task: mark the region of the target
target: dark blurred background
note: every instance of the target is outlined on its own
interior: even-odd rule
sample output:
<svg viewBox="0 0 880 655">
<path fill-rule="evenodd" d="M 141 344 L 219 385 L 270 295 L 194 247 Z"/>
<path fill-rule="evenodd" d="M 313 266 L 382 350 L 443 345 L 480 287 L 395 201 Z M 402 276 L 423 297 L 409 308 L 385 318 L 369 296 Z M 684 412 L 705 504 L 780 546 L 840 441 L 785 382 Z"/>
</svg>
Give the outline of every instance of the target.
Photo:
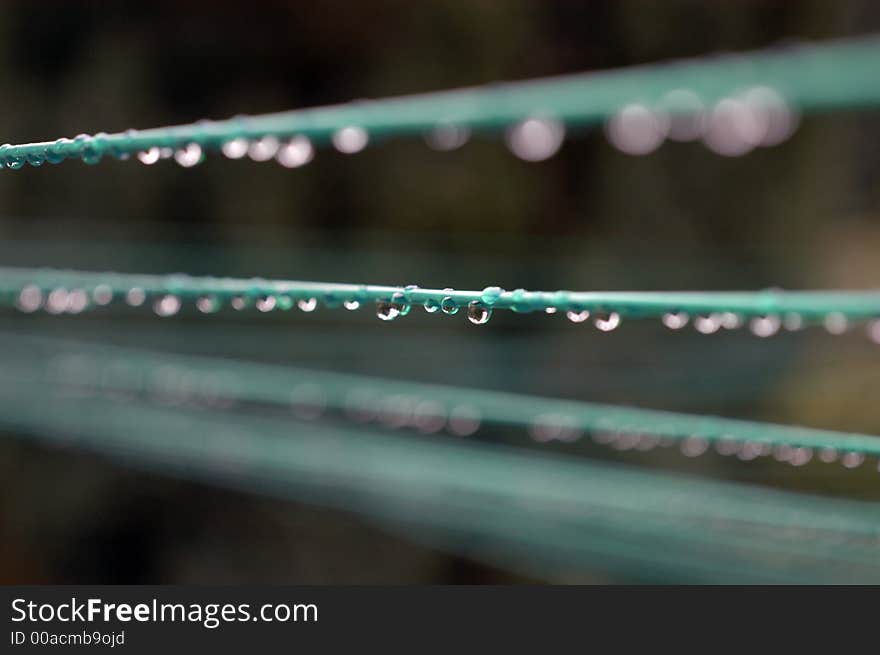
<svg viewBox="0 0 880 655">
<path fill-rule="evenodd" d="M 613 149 L 600 128 L 568 139 L 554 159 L 538 164 L 519 161 L 497 140 L 475 140 L 456 152 L 436 153 L 416 139 L 387 142 L 350 157 L 324 149 L 302 170 L 213 156 L 194 169 L 108 160 L 93 168 L 77 162 L 0 174 L 0 264 L 479 288 L 658 289 L 864 288 L 879 286 L 880 119 L 871 112 L 807 117 L 789 142 L 742 157 L 720 157 L 701 145 L 668 143 L 647 157 L 631 157 Z M 327 2 L 188 3 L 12 2 L 0 5 L 0 140 L 14 143 L 218 118 L 505 80 L 598 69 L 868 33 L 880 28 L 880 5 L 874 2 L 673 1 Z M 554 317 L 498 313 L 487 327 L 416 312 L 405 320 L 383 325 L 367 312 L 319 312 L 314 314 L 182 316 L 160 321 L 144 312 L 63 317 L 1 315 L 2 329 L 407 379 L 880 433 L 880 411 L 874 401 L 877 348 L 859 332 L 838 337 L 814 331 L 761 340 L 739 332 L 707 336 L 670 332 L 654 322 L 627 323 L 609 335 Z M 523 581 L 516 574 L 417 545 L 351 514 L 136 473 L 91 455 L 37 447 L 7 435 L 0 442 L 0 582 L 238 583 L 467 583 Z M 665 464 L 768 484 L 875 498 L 877 472 L 708 460 Z M 576 580 L 607 580 L 597 571 L 579 573 Z"/>
</svg>

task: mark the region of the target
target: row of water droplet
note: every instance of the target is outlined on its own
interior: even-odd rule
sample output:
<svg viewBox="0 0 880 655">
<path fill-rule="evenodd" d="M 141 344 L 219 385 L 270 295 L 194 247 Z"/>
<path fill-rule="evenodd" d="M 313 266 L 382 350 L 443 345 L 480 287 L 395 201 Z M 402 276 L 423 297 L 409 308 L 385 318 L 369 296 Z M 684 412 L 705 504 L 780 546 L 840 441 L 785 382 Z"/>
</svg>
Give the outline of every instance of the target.
<svg viewBox="0 0 880 655">
<path fill-rule="evenodd" d="M 724 156 L 741 156 L 757 147 L 777 145 L 789 137 L 798 126 L 798 117 L 776 90 L 758 85 L 709 105 L 695 91 L 675 88 L 653 105 L 634 102 L 625 105 L 606 122 L 605 132 L 610 143 L 623 152 L 632 155 L 645 155 L 657 150 L 666 139 L 682 142 L 700 140 L 713 151 Z M 229 159 L 249 158 L 258 162 L 274 160 L 286 168 L 300 167 L 312 161 L 316 152 L 312 141 L 304 134 L 285 139 L 269 134 L 253 139 L 233 137 L 220 145 L 220 151 Z M 0 164 L 15 171 L 25 165 L 40 166 L 45 162 L 56 164 L 67 158 L 63 151 L 71 145 L 78 145 L 81 160 L 89 164 L 98 164 L 105 153 L 122 160 L 129 159 L 129 151 L 109 140 L 106 132 L 91 136 L 83 133 L 72 139 L 62 138 L 40 151 L 21 156 L 7 154 L 11 144 L 0 145 Z M 542 161 L 554 156 L 564 142 L 566 130 L 564 123 L 549 116 L 536 115 L 521 120 L 505 131 L 505 142 L 513 154 L 526 161 Z M 136 154 L 142 164 L 152 165 L 162 160 L 173 160 L 183 167 L 193 167 L 205 159 L 205 146 L 196 139 L 178 146 L 153 146 Z M 438 124 L 424 136 L 427 144 L 437 151 L 452 151 L 468 143 L 472 132 L 468 126 L 445 122 Z M 371 138 L 365 128 L 351 124 L 332 132 L 330 143 L 339 153 L 354 154 L 366 148 Z M 125 136 L 136 137 L 138 132 L 131 130 Z"/>
<path fill-rule="evenodd" d="M 805 329 L 809 323 L 796 313 L 758 315 L 747 318 L 735 312 L 716 312 L 691 316 L 681 310 L 662 314 L 661 323 L 671 330 L 681 330 L 691 324 L 698 333 L 707 335 L 747 326 L 751 333 L 764 339 L 783 331 L 793 332 Z M 427 313 L 456 314 L 463 308 L 470 323 L 481 325 L 488 323 L 493 314 L 493 306 L 505 291 L 498 286 L 485 287 L 479 298 L 462 303 L 449 294 L 438 300 L 413 301 L 412 294 L 419 289 L 416 285 L 408 285 L 401 291 L 392 293 L 387 299 L 375 301 L 376 315 L 382 321 L 391 321 L 409 314 L 414 304 L 421 304 Z M 42 309 L 51 314 L 77 314 L 91 307 L 109 305 L 118 295 L 109 285 L 99 284 L 89 292 L 81 288 L 67 289 L 60 286 L 46 293 L 37 285 L 25 285 L 19 293 L 14 304 L 20 310 L 28 314 Z M 263 314 L 274 310 L 288 310 L 295 306 L 306 314 L 315 311 L 321 302 L 329 308 L 341 306 L 353 312 L 365 305 L 364 294 L 311 296 L 296 298 L 286 294 L 264 295 L 233 295 L 228 300 L 228 307 L 240 311 L 252 306 Z M 598 311 L 581 308 L 565 309 L 565 317 L 574 324 L 583 323 L 590 319 L 598 330 L 609 333 L 621 325 L 621 314 L 614 311 Z M 168 317 L 178 314 L 183 307 L 181 296 L 173 293 L 159 293 L 152 298 L 152 306 L 157 316 Z M 844 334 L 852 328 L 852 321 L 841 313 L 832 311 L 823 317 L 821 324 L 829 334 Z M 226 304 L 219 295 L 207 294 L 195 298 L 195 307 L 201 314 L 217 313 Z M 142 287 L 131 287 L 123 295 L 124 302 L 131 307 L 139 307 L 147 303 L 149 294 Z M 528 301 L 517 302 L 517 298 L 527 293 L 522 288 L 512 292 L 513 303 L 511 309 L 516 312 L 534 311 Z M 873 319 L 866 324 L 867 334 L 872 341 L 880 344 L 880 319 Z M 560 311 L 554 306 L 545 306 L 541 311 L 551 316 Z M 558 299 L 565 302 L 565 293 L 561 292 Z M 448 288 L 442 291 L 452 294 L 455 290 Z"/>
</svg>

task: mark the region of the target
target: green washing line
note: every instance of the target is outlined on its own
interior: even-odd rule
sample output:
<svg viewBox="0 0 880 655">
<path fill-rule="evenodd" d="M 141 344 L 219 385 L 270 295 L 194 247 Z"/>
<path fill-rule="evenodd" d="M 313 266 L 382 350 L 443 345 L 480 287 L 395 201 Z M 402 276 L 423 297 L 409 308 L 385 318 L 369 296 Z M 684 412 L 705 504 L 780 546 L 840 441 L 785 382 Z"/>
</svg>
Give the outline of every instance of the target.
<svg viewBox="0 0 880 655">
<path fill-rule="evenodd" d="M 0 380 L 14 386 L 29 382 L 39 389 L 62 388 L 90 395 L 131 396 L 208 408 L 226 408 L 238 402 L 279 408 L 296 416 L 316 418 L 329 411 L 352 420 L 425 433 L 447 431 L 460 436 L 473 434 L 482 424 L 517 427 L 538 441 L 574 441 L 586 432 L 601 437 L 640 437 L 653 447 L 662 445 L 661 439 L 678 442 L 686 453 L 696 454 L 710 442 L 727 447 L 729 454 L 760 446 L 777 449 L 778 458 L 794 461 L 815 450 L 848 466 L 861 464 L 864 455 L 880 456 L 880 437 L 871 435 L 584 402 L 458 387 L 426 384 L 209 357 L 184 356 L 145 350 L 1 333 L 8 352 L 0 376 Z"/>
<path fill-rule="evenodd" d="M 547 456 L 501 446 L 451 441 L 401 439 L 367 430 L 347 430 L 272 417 L 144 406 L 134 402 L 44 393 L 38 399 L 26 383 L 0 385 L 0 425 L 25 437 L 109 455 L 126 464 L 184 478 L 351 510 L 413 538 L 549 578 L 571 578 L 572 572 L 599 569 L 635 578 L 741 582 L 872 581 L 880 579 L 876 555 L 877 513 L 876 504 L 818 497 L 693 477 L 653 473 L 571 457 Z"/>
<path fill-rule="evenodd" d="M 592 125 L 606 120 L 631 103 L 673 115 L 694 113 L 693 97 L 706 106 L 751 88 L 768 87 L 789 106 L 801 112 L 837 110 L 876 106 L 880 101 L 880 88 L 876 79 L 880 42 L 877 36 L 812 45 L 791 45 L 748 53 L 686 60 L 593 73 L 589 73 L 374 100 L 358 100 L 350 103 L 219 121 L 203 121 L 187 125 L 80 136 L 30 144 L 0 146 L 0 163 L 16 170 L 27 163 L 37 166 L 76 157 L 94 165 L 105 155 L 125 158 L 134 153 L 156 150 L 155 159 L 182 148 L 182 165 L 199 163 L 205 149 L 217 149 L 234 140 L 247 141 L 269 136 L 279 139 L 298 137 L 324 143 L 349 128 L 353 147 L 340 149 L 351 152 L 365 145 L 367 139 L 419 134 L 446 127 L 495 132 L 530 117 L 543 117 L 570 125 Z M 303 161 L 311 156 L 305 149 L 293 155 Z M 684 89 L 690 94 L 669 94 Z"/>
<path fill-rule="evenodd" d="M 843 329 L 847 320 L 864 320 L 880 317 L 880 291 L 783 291 L 774 289 L 752 292 L 600 292 L 504 290 L 498 287 L 487 287 L 480 291 L 394 286 L 235 278 L 195 277 L 181 274 L 150 275 L 0 267 L 0 303 L 31 312 L 43 308 L 52 313 L 76 313 L 117 303 L 152 306 L 162 316 L 177 314 L 185 303 L 194 303 L 203 313 L 212 313 L 229 306 L 239 310 L 253 307 L 260 311 L 288 310 L 296 306 L 307 312 L 319 307 L 357 309 L 367 304 L 375 305 L 378 317 L 388 320 L 405 316 L 413 306 L 423 306 L 429 313 L 456 314 L 461 308 L 473 323 L 486 323 L 496 308 L 527 312 L 565 313 L 575 323 L 591 318 L 603 330 L 615 329 L 621 317 L 640 318 L 662 317 L 669 327 L 681 327 L 689 320 L 716 322 L 716 329 L 729 320 L 725 327 L 737 327 L 744 316 L 767 321 L 763 329 L 776 331 L 783 323 L 792 330 L 807 322 L 836 321 Z"/>
</svg>

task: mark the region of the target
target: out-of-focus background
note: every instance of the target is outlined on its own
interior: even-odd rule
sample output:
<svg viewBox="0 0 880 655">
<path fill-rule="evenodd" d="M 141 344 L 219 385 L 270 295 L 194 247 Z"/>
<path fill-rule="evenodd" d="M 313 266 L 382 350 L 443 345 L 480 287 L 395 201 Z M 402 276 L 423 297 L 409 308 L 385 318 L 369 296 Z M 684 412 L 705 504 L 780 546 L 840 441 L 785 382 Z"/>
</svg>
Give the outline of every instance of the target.
<svg viewBox="0 0 880 655">
<path fill-rule="evenodd" d="M 211 157 L 194 169 L 108 160 L 93 168 L 77 162 L 0 174 L 0 263 L 6 265 L 480 288 L 654 289 L 867 288 L 880 286 L 880 117 L 871 112 L 809 116 L 786 143 L 739 157 L 721 157 L 699 143 L 668 143 L 646 157 L 633 157 L 613 149 L 600 128 L 568 138 L 557 156 L 538 165 L 514 158 L 500 140 L 476 139 L 456 152 L 437 153 L 415 138 L 381 143 L 351 157 L 322 149 L 310 165 L 292 171 L 275 164 Z M 863 34 L 880 29 L 880 6 L 873 2 L 691 1 L 660 2 L 342 2 L 258 2 L 231 7 L 201 3 L 5 3 L 0 9 L 0 140 L 14 143 L 162 125 L 571 72 Z M 146 312 L 68 316 L 2 314 L 2 330 L 376 376 L 879 433 L 880 411 L 875 400 L 878 348 L 860 333 L 832 336 L 818 330 L 761 340 L 739 331 L 710 335 L 670 332 L 654 321 L 626 323 L 609 335 L 555 317 L 498 312 L 489 325 L 477 329 L 462 318 L 416 313 L 387 325 L 366 312 L 182 315 L 162 321 Z M 0 441 L 0 582 L 135 583 L 500 583 L 539 580 L 493 564 L 438 550 L 351 513 L 148 474 L 78 450 L 41 447 L 7 433 Z M 877 472 L 811 464 L 797 469 L 768 461 L 667 457 L 662 466 L 703 475 L 868 499 L 880 499 Z M 652 454 L 591 451 L 591 445 L 546 448 L 653 466 Z M 637 581 L 598 569 L 572 572 L 571 581 Z"/>
</svg>

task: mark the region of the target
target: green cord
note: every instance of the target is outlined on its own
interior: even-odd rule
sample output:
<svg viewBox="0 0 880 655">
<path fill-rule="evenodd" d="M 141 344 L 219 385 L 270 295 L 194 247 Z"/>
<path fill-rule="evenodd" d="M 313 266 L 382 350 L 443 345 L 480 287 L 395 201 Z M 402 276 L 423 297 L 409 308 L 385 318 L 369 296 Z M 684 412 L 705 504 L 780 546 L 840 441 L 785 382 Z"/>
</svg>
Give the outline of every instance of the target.
<svg viewBox="0 0 880 655">
<path fill-rule="evenodd" d="M 78 158 L 93 165 L 106 155 L 124 158 L 143 152 L 145 164 L 173 155 L 185 167 L 201 162 L 204 150 L 221 148 L 238 140 L 233 157 L 244 156 L 249 141 L 263 138 L 304 140 L 291 143 L 290 165 L 299 165 L 311 158 L 311 141 L 320 144 L 336 140 L 337 149 L 351 153 L 366 145 L 367 139 L 429 133 L 450 128 L 494 132 L 533 117 L 575 126 L 601 123 L 632 104 L 673 116 L 694 113 L 693 98 L 706 108 L 750 89 L 768 89 L 788 107 L 801 112 L 824 111 L 876 106 L 880 101 L 880 86 L 876 82 L 877 63 L 880 58 L 880 38 L 872 37 L 809 45 L 788 46 L 734 55 L 709 57 L 621 69 L 374 100 L 262 115 L 110 134 L 83 135 L 38 143 L 0 146 L 0 164 L 12 169 Z M 558 138 L 544 126 L 541 138 Z"/>
</svg>

